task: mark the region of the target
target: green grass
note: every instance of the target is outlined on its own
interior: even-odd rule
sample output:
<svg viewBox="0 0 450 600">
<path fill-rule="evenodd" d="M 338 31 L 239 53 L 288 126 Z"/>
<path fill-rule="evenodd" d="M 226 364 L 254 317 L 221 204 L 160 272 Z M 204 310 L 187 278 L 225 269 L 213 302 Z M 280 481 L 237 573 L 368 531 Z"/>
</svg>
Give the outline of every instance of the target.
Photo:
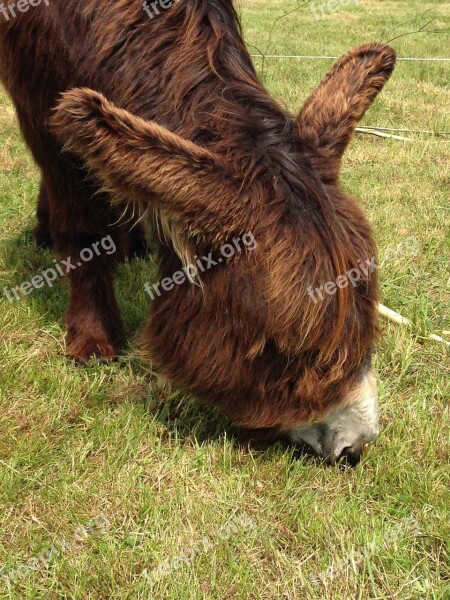
<svg viewBox="0 0 450 600">
<path fill-rule="evenodd" d="M 411 144 L 357 135 L 346 155 L 342 178 L 348 190 L 361 200 L 374 226 L 381 253 L 414 235 L 420 245 L 419 255 L 403 254 L 382 266 L 382 301 L 416 323 L 414 332 L 387 324 L 375 359 L 380 381 L 382 434 L 357 470 L 326 469 L 319 461 L 296 456 L 290 448 L 277 444 L 257 453 L 237 448 L 228 423 L 193 400 L 157 387 L 133 355 L 131 344 L 148 311 L 143 283 L 156 278 L 154 263 L 137 261 L 121 266 L 116 288 L 131 343 L 119 364 L 81 369 L 64 359 L 64 315 L 68 293 L 64 280 L 11 305 L 0 295 L 0 569 L 13 570 L 63 539 L 68 547 L 48 565 L 9 587 L 0 580 L 0 598 L 99 599 L 158 598 L 184 599 L 375 599 L 450 598 L 449 352 L 441 345 L 421 339 L 420 332 L 450 330 L 450 280 L 449 139 L 419 134 Z M 449 31 L 450 2 L 360 0 L 317 22 L 306 6 L 276 24 L 268 53 L 338 55 L 354 44 L 393 37 L 420 27 L 431 16 L 437 18 L 428 29 Z M 20 137 L 11 102 L 0 89 L 0 288 L 15 286 L 52 265 L 53 254 L 36 250 L 31 239 L 39 174 Z M 399 63 L 393 78 L 366 117 L 363 124 L 449 132 L 450 63 Z M 291 109 L 296 111 L 332 61 L 266 60 L 262 76 L 269 89 Z M 239 3 L 248 44 L 265 51 L 274 19 L 297 6 L 297 1 L 251 0 Z M 449 56 L 449 36 L 445 34 L 414 34 L 393 41 L 400 56 Z M 151 583 L 142 575 L 205 539 L 214 546 Z M 111 525 L 73 544 L 74 532 L 102 512 Z M 220 539 L 219 529 L 240 515 L 248 515 L 254 523 Z M 313 585 L 310 577 L 334 567 L 334 571 L 319 588 Z M 415 25 L 401 23 L 430 9 Z M 410 516 L 416 517 L 421 533 L 407 523 Z"/>
</svg>

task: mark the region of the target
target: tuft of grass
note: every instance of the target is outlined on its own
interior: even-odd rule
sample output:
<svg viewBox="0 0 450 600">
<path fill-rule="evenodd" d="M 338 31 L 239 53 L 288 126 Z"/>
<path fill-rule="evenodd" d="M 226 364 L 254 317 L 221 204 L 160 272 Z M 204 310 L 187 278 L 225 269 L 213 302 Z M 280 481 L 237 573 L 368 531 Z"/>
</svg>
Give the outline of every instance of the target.
<svg viewBox="0 0 450 600">
<path fill-rule="evenodd" d="M 450 360 L 447 349 L 391 324 L 386 325 L 375 359 L 380 381 L 382 434 L 357 470 L 330 469 L 279 443 L 260 451 L 246 451 L 236 446 L 231 425 L 196 401 L 157 385 L 133 356 L 133 338 L 145 320 L 147 305 L 143 284 L 156 278 L 155 264 L 138 259 L 119 268 L 116 288 L 131 345 L 118 364 L 81 369 L 65 361 L 63 339 L 67 289 L 63 280 L 12 305 L 0 294 L 0 572 L 16 573 L 19 566 L 62 540 L 67 549 L 14 585 L 0 580 L 0 598 L 135 599 L 143 598 L 194 599 L 286 599 L 423 598 L 436 600 L 450 598 L 449 532 L 449 437 Z M 346 154 L 342 182 L 362 202 L 375 228 L 381 255 L 414 236 L 421 250 L 415 255 L 406 252 L 385 261 L 382 270 L 383 302 L 413 321 L 419 332 L 450 330 L 449 139 L 420 135 L 410 144 L 357 135 Z M 338 8 L 335 13 L 317 22 L 307 5 L 272 26 L 276 18 L 303 3 L 292 0 L 242 0 L 238 4 L 248 45 L 274 54 L 337 55 L 356 44 L 393 37 L 419 28 L 424 19 L 435 17 L 431 28 L 445 33 L 408 35 L 393 42 L 400 56 L 444 56 L 448 54 L 449 2 L 389 1 L 362 0 Z M 52 264 L 53 254 L 36 250 L 31 239 L 39 174 L 21 139 L 11 103 L 0 88 L 0 288 L 17 285 Z M 399 63 L 391 81 L 364 120 L 365 125 L 449 132 L 450 63 Z M 266 60 L 254 59 L 267 87 L 293 111 L 297 111 L 332 61 Z M 74 542 L 74 532 L 102 512 L 111 524 Z M 192 560 L 177 560 L 167 574 L 151 580 L 144 575 L 200 545 Z M 230 536 L 220 536 L 221 530 L 245 514 L 253 525 L 234 528 Z M 324 583 L 318 586 L 311 579 L 325 573 Z M 411 526 L 412 515 L 420 528 Z"/>
</svg>

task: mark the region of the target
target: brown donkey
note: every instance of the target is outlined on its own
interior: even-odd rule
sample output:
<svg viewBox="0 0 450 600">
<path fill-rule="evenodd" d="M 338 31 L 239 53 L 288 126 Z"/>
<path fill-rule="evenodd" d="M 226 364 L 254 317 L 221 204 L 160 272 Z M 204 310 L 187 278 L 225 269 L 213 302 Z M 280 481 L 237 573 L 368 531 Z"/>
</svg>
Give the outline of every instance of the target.
<svg viewBox="0 0 450 600">
<path fill-rule="evenodd" d="M 162 277 L 169 279 L 198 256 L 210 256 L 213 267 L 200 274 L 199 282 L 184 281 L 156 297 L 143 337 L 146 354 L 167 379 L 212 403 L 255 436 L 287 435 L 294 441 L 304 440 L 333 464 L 344 455 L 353 463 L 378 433 L 377 388 L 370 361 L 377 332 L 377 301 L 376 250 L 371 229 L 357 201 L 345 194 L 339 183 L 340 162 L 357 124 L 393 71 L 396 53 L 380 43 L 357 47 L 337 62 L 294 119 L 268 93 L 258 79 L 243 40 L 232 0 L 182 0 L 150 20 L 139 0 L 84 0 L 53 0 L 0 25 L 0 74 L 15 103 L 22 130 L 42 173 L 37 232 L 39 241 L 51 241 L 60 255 L 76 257 L 85 246 L 111 232 L 122 256 L 130 247 L 126 229 L 111 227 L 126 207 L 148 212 L 163 234 L 159 247 Z M 67 317 L 70 354 L 80 360 L 115 357 L 122 327 L 111 284 L 114 267 L 110 257 L 101 256 L 71 274 L 71 299 Z M 255 240 L 256 248 L 224 260 L 220 248 L 245 235 Z M 349 286 L 349 273 L 359 273 Z"/>
</svg>

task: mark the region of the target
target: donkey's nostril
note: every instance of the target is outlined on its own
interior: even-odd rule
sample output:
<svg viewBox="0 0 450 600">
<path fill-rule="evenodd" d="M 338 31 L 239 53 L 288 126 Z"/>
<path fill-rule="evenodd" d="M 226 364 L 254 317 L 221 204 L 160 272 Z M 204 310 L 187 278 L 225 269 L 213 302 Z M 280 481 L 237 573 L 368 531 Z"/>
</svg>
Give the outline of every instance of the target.
<svg viewBox="0 0 450 600">
<path fill-rule="evenodd" d="M 340 456 L 340 460 L 352 467 L 354 467 L 358 465 L 361 459 L 363 452 L 363 446 L 356 447 L 352 446 L 344 448 Z"/>
</svg>

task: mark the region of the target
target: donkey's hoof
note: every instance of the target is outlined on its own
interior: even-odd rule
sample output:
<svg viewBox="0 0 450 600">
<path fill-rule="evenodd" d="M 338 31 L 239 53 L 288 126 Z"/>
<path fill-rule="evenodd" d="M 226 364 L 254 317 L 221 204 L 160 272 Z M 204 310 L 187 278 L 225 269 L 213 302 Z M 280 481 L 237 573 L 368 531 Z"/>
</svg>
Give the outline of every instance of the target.
<svg viewBox="0 0 450 600">
<path fill-rule="evenodd" d="M 78 364 L 86 366 L 94 364 L 104 364 L 118 360 L 119 354 L 116 348 L 107 342 L 95 339 L 96 338 L 87 338 L 89 339 L 76 340 L 69 345 L 68 352 L 68 356 L 75 360 Z"/>
</svg>

